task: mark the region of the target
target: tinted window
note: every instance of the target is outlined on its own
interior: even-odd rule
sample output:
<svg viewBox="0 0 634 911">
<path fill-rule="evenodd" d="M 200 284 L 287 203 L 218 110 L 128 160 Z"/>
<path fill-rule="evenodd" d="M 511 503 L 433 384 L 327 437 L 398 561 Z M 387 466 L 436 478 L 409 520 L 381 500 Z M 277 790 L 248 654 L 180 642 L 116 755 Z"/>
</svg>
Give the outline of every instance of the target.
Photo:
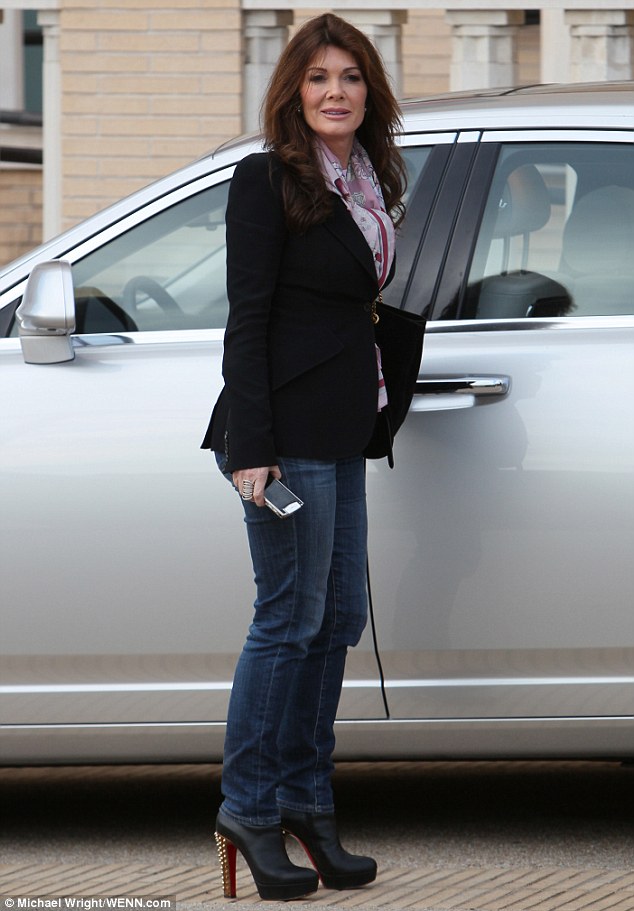
<svg viewBox="0 0 634 911">
<path fill-rule="evenodd" d="M 469 275 L 463 317 L 481 319 L 631 314 L 634 309 L 634 145 L 565 143 L 553 144 L 508 145 L 501 151 L 484 214 Z"/>
<path fill-rule="evenodd" d="M 78 333 L 224 327 L 228 310 L 225 285 L 225 226 L 224 217 L 229 183 L 225 182 L 185 200 L 146 220 L 84 258 L 72 267 L 77 309 L 77 329 Z"/>
<path fill-rule="evenodd" d="M 404 200 L 406 204 L 415 190 L 421 177 L 424 167 L 427 163 L 431 152 L 434 146 L 429 145 L 427 146 L 413 146 L 401 148 L 401 152 L 407 169 L 407 188 Z"/>
</svg>

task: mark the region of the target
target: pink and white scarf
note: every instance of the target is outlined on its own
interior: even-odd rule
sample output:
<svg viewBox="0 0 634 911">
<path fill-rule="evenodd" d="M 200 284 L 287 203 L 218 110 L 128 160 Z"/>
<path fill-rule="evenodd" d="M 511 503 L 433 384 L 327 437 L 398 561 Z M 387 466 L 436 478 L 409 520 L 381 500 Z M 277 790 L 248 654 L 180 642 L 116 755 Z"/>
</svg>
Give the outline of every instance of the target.
<svg viewBox="0 0 634 911">
<path fill-rule="evenodd" d="M 352 217 L 363 234 L 373 255 L 380 289 L 384 286 L 394 258 L 395 244 L 395 232 L 393 223 L 386 210 L 381 186 L 366 151 L 355 137 L 347 169 L 344 170 L 338 159 L 321 139 L 317 137 L 316 146 L 323 176 L 329 189 L 341 197 Z"/>
</svg>

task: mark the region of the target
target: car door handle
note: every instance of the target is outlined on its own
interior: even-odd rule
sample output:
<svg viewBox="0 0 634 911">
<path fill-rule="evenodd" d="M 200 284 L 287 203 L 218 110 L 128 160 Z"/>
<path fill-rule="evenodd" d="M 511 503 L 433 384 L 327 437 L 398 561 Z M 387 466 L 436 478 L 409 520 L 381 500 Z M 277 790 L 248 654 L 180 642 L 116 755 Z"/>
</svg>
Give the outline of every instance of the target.
<svg viewBox="0 0 634 911">
<path fill-rule="evenodd" d="M 473 407 L 478 399 L 485 401 L 490 398 L 507 396 L 510 388 L 510 380 L 509 376 L 489 375 L 462 375 L 458 376 L 436 375 L 417 380 L 410 411 L 427 411 L 461 409 Z"/>
</svg>

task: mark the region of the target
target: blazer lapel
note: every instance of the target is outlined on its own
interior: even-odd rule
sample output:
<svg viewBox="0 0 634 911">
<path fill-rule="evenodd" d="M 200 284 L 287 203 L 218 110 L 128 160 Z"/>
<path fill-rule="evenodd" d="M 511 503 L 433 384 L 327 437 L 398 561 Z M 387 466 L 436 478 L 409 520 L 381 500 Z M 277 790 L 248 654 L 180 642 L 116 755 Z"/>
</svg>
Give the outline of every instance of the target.
<svg viewBox="0 0 634 911">
<path fill-rule="evenodd" d="M 371 251 L 362 233 L 349 213 L 344 203 L 339 196 L 336 196 L 333 216 L 323 224 L 359 261 L 378 286 L 376 270 Z"/>
</svg>

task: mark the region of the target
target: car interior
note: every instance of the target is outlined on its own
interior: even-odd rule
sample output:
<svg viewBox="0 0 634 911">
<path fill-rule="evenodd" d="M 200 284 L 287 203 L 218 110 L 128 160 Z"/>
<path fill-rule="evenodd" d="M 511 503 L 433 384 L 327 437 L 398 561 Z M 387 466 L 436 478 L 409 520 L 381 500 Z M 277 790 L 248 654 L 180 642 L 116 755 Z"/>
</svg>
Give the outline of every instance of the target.
<svg viewBox="0 0 634 911">
<path fill-rule="evenodd" d="M 634 301 L 634 149 L 630 146 L 571 146 L 567 148 L 520 150 L 501 158 L 484 215 L 470 273 L 462 317 L 480 319 L 508 319 L 631 314 Z"/>
</svg>

